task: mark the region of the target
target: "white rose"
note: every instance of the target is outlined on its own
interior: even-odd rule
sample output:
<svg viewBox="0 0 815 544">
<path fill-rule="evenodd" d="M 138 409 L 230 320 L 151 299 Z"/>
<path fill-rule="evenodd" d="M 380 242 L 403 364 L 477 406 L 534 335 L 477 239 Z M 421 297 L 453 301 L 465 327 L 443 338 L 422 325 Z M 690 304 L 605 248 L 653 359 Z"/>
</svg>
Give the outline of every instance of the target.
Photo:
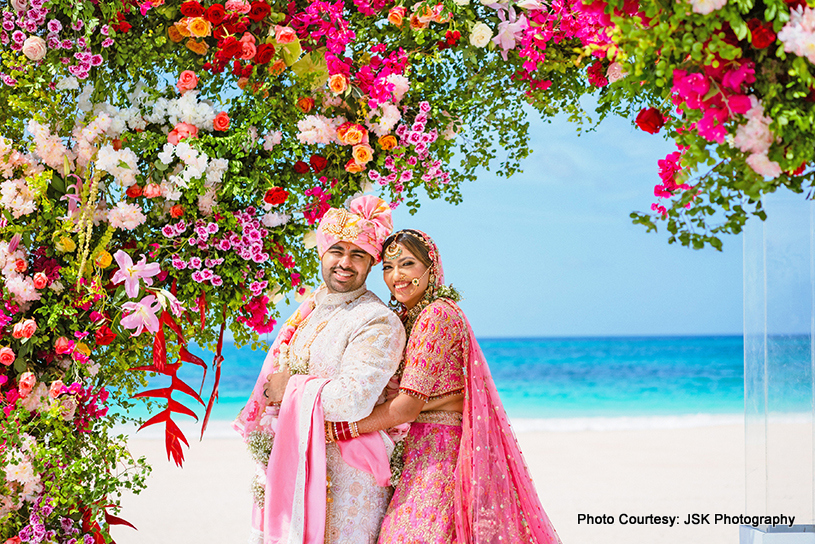
<svg viewBox="0 0 815 544">
<path fill-rule="evenodd" d="M 490 41 L 492 37 L 492 30 L 485 24 L 480 22 L 472 27 L 469 39 L 471 45 L 481 48 L 485 47 Z"/>
<path fill-rule="evenodd" d="M 464 6 L 469 4 L 469 0 L 453 0 L 455 4 L 460 6 Z"/>
<path fill-rule="evenodd" d="M 310 249 L 317 246 L 316 230 L 311 230 L 303 234 L 303 244 L 306 249 Z"/>
<path fill-rule="evenodd" d="M 41 38 L 37 36 L 30 36 L 24 42 L 22 50 L 23 54 L 31 60 L 38 61 L 42 59 L 46 54 L 47 50 L 45 41 Z"/>
</svg>

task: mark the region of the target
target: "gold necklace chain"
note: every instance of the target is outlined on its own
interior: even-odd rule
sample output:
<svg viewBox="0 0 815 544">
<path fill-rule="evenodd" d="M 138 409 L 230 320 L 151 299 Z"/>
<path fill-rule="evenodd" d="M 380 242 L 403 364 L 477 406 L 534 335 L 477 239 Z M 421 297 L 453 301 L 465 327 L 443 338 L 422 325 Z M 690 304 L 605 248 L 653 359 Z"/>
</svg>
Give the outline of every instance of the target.
<svg viewBox="0 0 815 544">
<path fill-rule="evenodd" d="M 322 331 L 335 316 L 339 311 L 343 309 L 343 305 L 339 304 L 324 321 L 318 324 L 314 332 L 300 352 L 306 351 L 304 355 L 300 355 L 293 357 L 291 351 L 294 347 L 295 341 L 301 330 L 305 328 L 306 324 L 317 309 L 311 312 L 299 326 L 288 343 L 281 346 L 280 354 L 280 358 L 289 369 L 292 374 L 301 374 L 308 375 L 310 371 L 310 364 L 311 346 Z M 357 300 L 359 297 L 353 299 L 345 302 L 346 306 Z"/>
</svg>

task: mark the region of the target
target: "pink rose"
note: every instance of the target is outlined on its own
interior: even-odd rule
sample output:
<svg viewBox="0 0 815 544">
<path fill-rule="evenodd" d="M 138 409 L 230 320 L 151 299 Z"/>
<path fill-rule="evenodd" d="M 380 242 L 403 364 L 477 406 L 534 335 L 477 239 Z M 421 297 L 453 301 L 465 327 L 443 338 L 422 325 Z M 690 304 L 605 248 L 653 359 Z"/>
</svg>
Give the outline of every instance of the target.
<svg viewBox="0 0 815 544">
<path fill-rule="evenodd" d="M 63 420 L 68 421 L 74 418 L 77 405 L 76 398 L 70 395 L 66 395 L 60 399 L 60 411 L 63 417 Z"/>
<path fill-rule="evenodd" d="M 39 290 L 45 288 L 48 283 L 48 279 L 47 275 L 43 272 L 37 272 L 33 277 L 33 281 L 35 289 Z"/>
<path fill-rule="evenodd" d="M 151 182 L 144 187 L 143 194 L 146 198 L 155 198 L 161 196 L 161 189 L 160 185 Z"/>
<path fill-rule="evenodd" d="M 17 323 L 13 326 L 12 333 L 13 338 L 19 339 L 23 337 L 23 323 L 22 321 L 18 323 Z"/>
<path fill-rule="evenodd" d="M 219 112 L 216 116 L 213 121 L 213 126 L 214 130 L 219 131 L 224 131 L 228 130 L 229 126 L 230 120 L 226 112 Z"/>
<path fill-rule="evenodd" d="M 282 45 L 294 42 L 297 38 L 295 30 L 292 27 L 275 25 L 275 40 L 277 43 Z"/>
<path fill-rule="evenodd" d="M 33 373 L 29 372 L 25 372 L 20 375 L 18 382 L 18 387 L 19 393 L 21 398 L 26 398 L 32 390 L 36 384 L 37 380 Z"/>
<path fill-rule="evenodd" d="M 177 87 L 180 93 L 183 94 L 188 91 L 193 89 L 197 86 L 198 78 L 194 71 L 188 70 L 184 70 L 180 75 L 177 83 Z"/>
<path fill-rule="evenodd" d="M 22 322 L 22 334 L 24 338 L 31 338 L 37 329 L 37 325 L 35 319 L 28 319 Z"/>
<path fill-rule="evenodd" d="M 251 7 L 250 3 L 242 0 L 228 0 L 225 5 L 225 10 L 231 12 L 235 12 L 243 14 L 249 13 L 251 11 Z"/>
<path fill-rule="evenodd" d="M 14 361 L 16 357 L 14 351 L 9 347 L 0 348 L 0 364 L 6 366 L 10 366 Z"/>
<path fill-rule="evenodd" d="M 61 394 L 64 387 L 64 383 L 60 380 L 55 380 L 51 385 L 49 389 L 49 394 L 50 398 L 55 399 Z"/>
<path fill-rule="evenodd" d="M 180 122 L 175 127 L 167 136 L 168 142 L 174 145 L 176 145 L 182 140 L 186 138 L 193 138 L 197 137 L 198 128 L 194 125 L 184 122 Z"/>
<path fill-rule="evenodd" d="M 12 0 L 12 6 L 15 11 L 19 13 L 25 11 L 28 6 L 28 0 Z"/>
<path fill-rule="evenodd" d="M 256 44 L 256 39 L 254 35 L 249 32 L 245 32 L 241 38 L 240 37 L 240 41 L 243 43 L 247 43 Z"/>
<path fill-rule="evenodd" d="M 38 61 L 44 58 L 47 52 L 46 43 L 43 39 L 37 36 L 30 36 L 24 42 L 22 50 L 23 54 L 31 60 Z"/>
<path fill-rule="evenodd" d="M 74 342 L 65 337 L 61 336 L 56 340 L 55 345 L 55 350 L 57 354 L 62 354 L 69 353 L 73 350 Z"/>
<path fill-rule="evenodd" d="M 240 58 L 244 60 L 251 60 L 256 55 L 257 49 L 254 43 L 247 41 L 242 42 L 243 49 Z"/>
</svg>

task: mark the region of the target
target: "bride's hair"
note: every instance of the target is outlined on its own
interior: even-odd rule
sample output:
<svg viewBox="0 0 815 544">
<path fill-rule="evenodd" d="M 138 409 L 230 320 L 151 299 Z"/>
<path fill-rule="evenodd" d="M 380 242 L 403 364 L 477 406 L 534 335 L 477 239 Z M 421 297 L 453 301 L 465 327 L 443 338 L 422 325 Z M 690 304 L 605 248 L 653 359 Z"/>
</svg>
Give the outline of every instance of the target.
<svg viewBox="0 0 815 544">
<path fill-rule="evenodd" d="M 406 248 L 421 262 L 428 268 L 432 268 L 432 262 L 429 255 L 428 249 L 421 237 L 409 230 L 402 230 L 393 234 L 385 240 L 380 258 L 384 258 L 385 250 L 394 242 L 400 244 Z"/>
</svg>

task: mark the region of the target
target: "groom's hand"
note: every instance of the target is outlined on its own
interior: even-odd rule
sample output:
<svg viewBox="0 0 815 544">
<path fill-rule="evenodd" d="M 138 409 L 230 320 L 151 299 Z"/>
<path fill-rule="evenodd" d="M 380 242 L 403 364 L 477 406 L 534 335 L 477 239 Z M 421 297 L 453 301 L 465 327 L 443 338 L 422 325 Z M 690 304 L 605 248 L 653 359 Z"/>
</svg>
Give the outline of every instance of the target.
<svg viewBox="0 0 815 544">
<path fill-rule="evenodd" d="M 269 404 L 279 404 L 282 400 L 288 381 L 291 375 L 288 369 L 283 370 L 283 371 L 270 375 L 264 387 L 266 399 Z"/>
</svg>

